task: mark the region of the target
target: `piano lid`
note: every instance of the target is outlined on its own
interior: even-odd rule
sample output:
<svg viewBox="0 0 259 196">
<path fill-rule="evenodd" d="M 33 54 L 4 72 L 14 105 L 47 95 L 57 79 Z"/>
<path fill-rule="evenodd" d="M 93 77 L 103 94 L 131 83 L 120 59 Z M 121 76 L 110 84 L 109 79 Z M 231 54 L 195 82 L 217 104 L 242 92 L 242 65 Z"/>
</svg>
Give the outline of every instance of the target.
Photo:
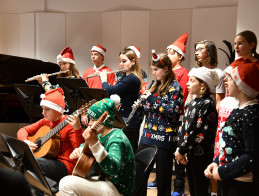
<svg viewBox="0 0 259 196">
<path fill-rule="evenodd" d="M 59 71 L 60 69 L 59 65 L 55 63 L 50 62 L 46 62 L 41 60 L 34 59 L 22 57 L 0 54 L 0 87 L 2 86 L 1 85 L 17 83 L 25 83 L 25 80 L 30 77 L 44 73 L 51 73 Z"/>
</svg>

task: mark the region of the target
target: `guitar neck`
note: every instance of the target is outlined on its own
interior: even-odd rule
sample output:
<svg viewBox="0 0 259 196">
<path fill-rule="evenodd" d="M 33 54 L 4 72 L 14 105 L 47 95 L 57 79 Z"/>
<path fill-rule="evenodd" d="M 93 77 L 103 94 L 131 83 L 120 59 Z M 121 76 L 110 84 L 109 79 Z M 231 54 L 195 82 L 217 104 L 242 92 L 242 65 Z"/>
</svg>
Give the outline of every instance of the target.
<svg viewBox="0 0 259 196">
<path fill-rule="evenodd" d="M 41 138 L 42 144 L 44 144 L 46 142 L 61 130 L 68 124 L 66 121 L 66 119 L 63 121 L 51 130 L 45 135 Z"/>
</svg>

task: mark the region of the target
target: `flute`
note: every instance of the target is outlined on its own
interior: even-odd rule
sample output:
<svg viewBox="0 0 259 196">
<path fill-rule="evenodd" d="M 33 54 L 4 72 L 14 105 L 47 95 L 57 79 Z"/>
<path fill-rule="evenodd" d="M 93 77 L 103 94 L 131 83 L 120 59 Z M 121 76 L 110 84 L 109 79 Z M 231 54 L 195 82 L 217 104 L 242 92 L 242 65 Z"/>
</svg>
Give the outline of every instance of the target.
<svg viewBox="0 0 259 196">
<path fill-rule="evenodd" d="M 118 69 L 120 70 L 116 70 L 108 72 L 106 73 L 109 74 L 110 74 L 122 71 L 128 71 L 128 69 Z M 97 73 L 89 75 L 85 77 L 86 79 L 89 78 L 99 76 L 99 72 L 97 72 Z"/>
<path fill-rule="evenodd" d="M 140 97 L 141 98 L 137 100 L 138 104 L 137 103 L 135 107 L 134 107 L 129 115 L 127 120 L 125 124 L 126 124 L 127 127 L 130 123 L 130 122 L 136 111 L 144 99 Z M 151 88 L 154 82 L 154 80 L 152 80 L 148 88 L 146 89 L 149 90 Z"/>
<path fill-rule="evenodd" d="M 41 79 L 41 75 L 37 75 L 35 76 L 34 76 L 25 80 L 25 82 L 27 82 L 39 79 L 40 77 Z M 66 73 L 70 71 L 68 70 L 64 70 L 66 71 L 62 71 L 51 73 L 52 74 L 47 74 L 48 78 L 50 76 L 57 75 L 62 73 Z"/>
</svg>

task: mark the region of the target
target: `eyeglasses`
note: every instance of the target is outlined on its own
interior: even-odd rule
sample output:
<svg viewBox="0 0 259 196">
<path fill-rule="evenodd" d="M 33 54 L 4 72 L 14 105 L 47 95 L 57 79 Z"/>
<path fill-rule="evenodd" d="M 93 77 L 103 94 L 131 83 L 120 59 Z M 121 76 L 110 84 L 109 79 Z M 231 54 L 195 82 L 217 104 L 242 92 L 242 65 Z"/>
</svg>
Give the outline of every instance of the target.
<svg viewBox="0 0 259 196">
<path fill-rule="evenodd" d="M 196 52 L 200 52 L 204 49 L 206 48 L 204 48 L 200 47 L 196 49 L 195 52 L 196 54 Z"/>
</svg>

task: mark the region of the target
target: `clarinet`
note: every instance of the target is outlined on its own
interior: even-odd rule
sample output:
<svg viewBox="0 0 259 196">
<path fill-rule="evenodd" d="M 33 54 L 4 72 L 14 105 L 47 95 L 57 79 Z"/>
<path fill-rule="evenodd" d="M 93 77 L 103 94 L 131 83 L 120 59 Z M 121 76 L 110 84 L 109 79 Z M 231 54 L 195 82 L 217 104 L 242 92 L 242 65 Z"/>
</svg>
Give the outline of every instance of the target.
<svg viewBox="0 0 259 196">
<path fill-rule="evenodd" d="M 125 124 L 126 124 L 127 127 L 130 123 L 130 122 L 136 111 L 144 99 L 142 98 L 141 98 L 137 100 L 138 104 L 134 107 L 129 115 Z M 154 80 L 152 80 L 148 88 L 146 89 L 149 90 L 151 88 L 154 82 Z"/>
</svg>

